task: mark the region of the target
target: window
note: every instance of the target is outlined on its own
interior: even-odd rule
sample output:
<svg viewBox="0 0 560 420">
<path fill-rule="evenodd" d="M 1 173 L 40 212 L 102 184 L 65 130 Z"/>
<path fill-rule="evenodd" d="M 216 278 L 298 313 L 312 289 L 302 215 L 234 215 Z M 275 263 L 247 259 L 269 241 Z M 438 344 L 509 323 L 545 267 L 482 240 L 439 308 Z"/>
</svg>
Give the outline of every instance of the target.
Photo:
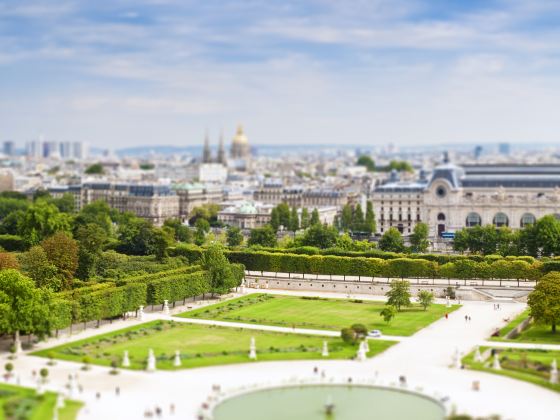
<svg viewBox="0 0 560 420">
<path fill-rule="evenodd" d="M 446 189 L 442 186 L 440 186 L 436 188 L 436 193 L 437 197 L 442 198 L 444 198 L 446 195 Z"/>
<path fill-rule="evenodd" d="M 446 217 L 444 213 L 439 213 L 437 216 L 437 220 L 440 221 L 445 221 L 446 219 Z"/>
<path fill-rule="evenodd" d="M 505 227 L 509 226 L 509 220 L 506 214 L 500 212 L 495 215 L 493 219 L 493 224 L 497 227 Z"/>
<path fill-rule="evenodd" d="M 533 214 L 529 213 L 524 213 L 521 218 L 520 225 L 522 227 L 536 223 L 536 218 Z"/>
<path fill-rule="evenodd" d="M 472 212 L 467 215 L 466 222 L 466 227 L 470 227 L 479 226 L 483 223 L 481 223 L 481 218 L 479 214 L 474 212 Z"/>
</svg>

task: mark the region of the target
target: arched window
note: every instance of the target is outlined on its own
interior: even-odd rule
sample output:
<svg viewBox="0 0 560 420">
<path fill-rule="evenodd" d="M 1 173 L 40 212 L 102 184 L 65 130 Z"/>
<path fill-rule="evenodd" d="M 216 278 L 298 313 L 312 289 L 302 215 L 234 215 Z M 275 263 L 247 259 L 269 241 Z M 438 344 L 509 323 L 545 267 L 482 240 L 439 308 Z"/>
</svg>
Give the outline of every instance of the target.
<svg viewBox="0 0 560 420">
<path fill-rule="evenodd" d="M 483 223 L 481 223 L 481 218 L 479 214 L 474 212 L 472 212 L 467 215 L 466 222 L 466 227 L 470 227 L 479 226 Z"/>
<path fill-rule="evenodd" d="M 528 226 L 526 225 L 531 225 L 536 223 L 536 217 L 532 214 L 530 213 L 526 213 L 522 215 L 520 222 L 520 226 L 523 227 Z"/>
<path fill-rule="evenodd" d="M 497 227 L 505 227 L 509 226 L 509 220 L 506 214 L 500 212 L 495 215 L 493 219 L 493 224 Z"/>
<path fill-rule="evenodd" d="M 446 219 L 446 218 L 445 214 L 441 213 L 439 213 L 437 217 L 437 220 L 440 221 L 445 221 Z"/>
</svg>

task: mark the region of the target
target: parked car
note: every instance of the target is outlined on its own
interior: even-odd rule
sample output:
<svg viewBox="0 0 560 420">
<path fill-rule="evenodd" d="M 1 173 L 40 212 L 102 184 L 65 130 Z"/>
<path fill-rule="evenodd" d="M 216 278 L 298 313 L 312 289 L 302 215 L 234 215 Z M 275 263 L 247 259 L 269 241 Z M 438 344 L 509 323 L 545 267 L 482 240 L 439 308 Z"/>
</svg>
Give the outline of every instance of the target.
<svg viewBox="0 0 560 420">
<path fill-rule="evenodd" d="M 377 338 L 381 337 L 382 335 L 381 331 L 379 330 L 373 330 L 368 333 L 368 337 Z"/>
</svg>

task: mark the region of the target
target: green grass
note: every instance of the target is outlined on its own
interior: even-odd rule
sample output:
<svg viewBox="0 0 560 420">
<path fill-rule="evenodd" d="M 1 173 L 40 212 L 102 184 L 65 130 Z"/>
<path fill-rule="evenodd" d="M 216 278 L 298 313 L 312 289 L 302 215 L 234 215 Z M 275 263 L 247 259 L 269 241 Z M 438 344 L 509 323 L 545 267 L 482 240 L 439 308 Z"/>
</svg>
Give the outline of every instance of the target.
<svg viewBox="0 0 560 420">
<path fill-rule="evenodd" d="M 16 419 L 19 420 L 51 420 L 56 403 L 57 395 L 52 392 L 47 392 L 42 395 L 37 395 L 34 389 L 5 384 L 0 384 L 0 420 Z M 64 408 L 59 409 L 59 420 L 75 420 L 80 409 L 84 404 L 78 401 L 66 400 Z"/>
<path fill-rule="evenodd" d="M 516 337 L 512 339 L 504 339 L 505 335 L 526 319 L 529 317 L 529 310 L 526 310 L 518 316 L 507 325 L 500 330 L 500 337 L 492 337 L 491 341 L 512 342 L 541 343 L 550 344 L 560 344 L 560 330 L 553 334 L 550 326 L 532 323 Z"/>
<path fill-rule="evenodd" d="M 498 370 L 492 369 L 493 358 L 489 357 L 486 361 L 481 363 L 474 361 L 474 352 L 463 358 L 463 363 L 466 368 L 492 373 L 532 383 L 560 393 L 560 384 L 553 385 L 549 383 L 549 371 L 553 358 L 560 362 L 560 351 L 551 351 L 536 349 L 498 349 L 500 361 L 502 369 Z M 484 348 L 480 348 L 481 353 L 485 351 L 488 347 Z"/>
<path fill-rule="evenodd" d="M 370 329 L 379 329 L 385 334 L 407 336 L 411 335 L 444 316 L 446 312 L 451 312 L 459 308 L 458 304 L 448 309 L 444 305 L 434 304 L 425 311 L 419 304 L 414 304 L 409 308 L 403 308 L 390 324 L 385 323 L 379 313 L 386 305 L 382 302 L 341 299 L 309 298 L 302 297 L 264 294 L 254 294 L 183 313 L 177 316 L 188 318 L 196 318 L 288 327 L 295 327 L 326 330 L 338 330 L 356 323 L 362 323 Z"/>
<path fill-rule="evenodd" d="M 258 361 L 315 359 L 348 359 L 356 355 L 357 346 L 345 344 L 339 337 L 324 337 L 308 335 L 262 331 L 181 323 L 170 321 L 156 321 L 36 352 L 35 355 L 46 357 L 52 356 L 59 359 L 82 362 L 84 356 L 89 356 L 94 364 L 109 366 L 114 359 L 120 366 L 124 350 L 128 350 L 132 369 L 144 369 L 149 349 L 153 349 L 156 357 L 158 369 L 171 370 L 236 363 L 254 362 L 248 359 L 250 338 L 255 336 Z M 370 342 L 370 356 L 382 352 L 395 343 L 378 340 Z M 176 350 L 181 352 L 182 366 L 178 368 L 173 367 L 173 357 Z M 328 341 L 330 356 L 323 358 L 321 355 L 323 341 Z"/>
</svg>

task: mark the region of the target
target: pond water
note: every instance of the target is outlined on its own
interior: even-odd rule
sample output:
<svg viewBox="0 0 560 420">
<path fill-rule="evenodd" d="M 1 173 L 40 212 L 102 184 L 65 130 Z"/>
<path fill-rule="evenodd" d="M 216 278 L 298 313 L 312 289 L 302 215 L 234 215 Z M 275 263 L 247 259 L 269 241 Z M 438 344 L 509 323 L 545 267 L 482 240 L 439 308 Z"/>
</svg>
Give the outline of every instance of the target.
<svg viewBox="0 0 560 420">
<path fill-rule="evenodd" d="M 391 420 L 442 420 L 445 416 L 445 411 L 442 405 L 433 399 L 413 393 L 394 389 L 388 389 L 371 386 L 319 385 L 303 385 L 260 390 L 233 397 L 225 400 L 214 409 L 213 416 L 214 420 L 368 420 L 378 419 Z M 331 415 L 327 414 L 325 407 L 327 403 L 332 403 L 334 407 Z"/>
</svg>

